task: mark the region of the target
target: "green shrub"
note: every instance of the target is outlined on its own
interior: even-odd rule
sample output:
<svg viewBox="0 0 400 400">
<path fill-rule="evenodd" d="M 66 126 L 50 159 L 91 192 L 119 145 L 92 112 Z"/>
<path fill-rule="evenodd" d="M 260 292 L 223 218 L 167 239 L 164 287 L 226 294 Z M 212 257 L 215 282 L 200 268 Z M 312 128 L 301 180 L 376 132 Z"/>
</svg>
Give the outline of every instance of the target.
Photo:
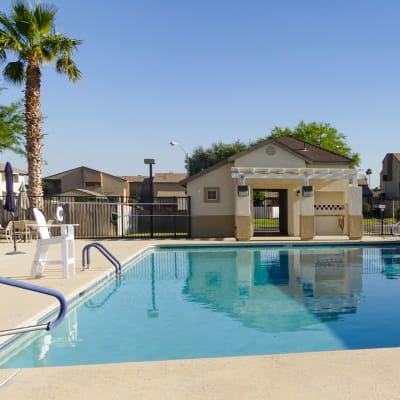
<svg viewBox="0 0 400 400">
<path fill-rule="evenodd" d="M 368 202 L 363 202 L 363 214 L 366 215 L 364 214 L 369 214 L 371 211 L 371 204 Z"/>
</svg>

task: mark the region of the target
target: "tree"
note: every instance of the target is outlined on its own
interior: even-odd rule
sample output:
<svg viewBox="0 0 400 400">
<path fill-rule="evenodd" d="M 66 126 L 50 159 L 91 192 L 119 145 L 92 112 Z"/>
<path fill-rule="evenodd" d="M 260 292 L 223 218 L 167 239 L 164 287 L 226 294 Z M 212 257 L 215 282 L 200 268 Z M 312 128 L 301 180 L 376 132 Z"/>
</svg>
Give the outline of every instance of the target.
<svg viewBox="0 0 400 400">
<path fill-rule="evenodd" d="M 346 143 L 346 136 L 343 134 L 338 132 L 336 128 L 332 127 L 329 123 L 321 123 L 313 122 L 306 124 L 303 120 L 293 129 L 276 127 L 272 129 L 271 134 L 268 138 L 275 138 L 286 135 L 290 135 L 306 141 L 310 143 L 321 147 L 325 149 L 346 157 L 352 158 L 354 161 L 354 165 L 357 166 L 360 164 L 360 157 L 358 153 L 353 153 L 350 147 Z"/>
<path fill-rule="evenodd" d="M 212 144 L 210 148 L 206 149 L 200 146 L 195 148 L 189 160 L 189 175 L 193 175 L 221 161 L 225 160 L 231 156 L 249 147 L 238 140 L 232 144 L 225 144 L 221 142 Z"/>
<path fill-rule="evenodd" d="M 6 150 L 10 150 L 18 154 L 25 155 L 25 126 L 23 108 L 22 101 L 10 103 L 12 104 L 8 106 L 0 105 L 0 153 Z"/>
<path fill-rule="evenodd" d="M 72 58 L 72 52 L 83 42 L 68 37 L 55 31 L 55 19 L 57 8 L 51 5 L 43 5 L 38 3 L 32 8 L 26 1 L 18 0 L 13 4 L 11 14 L 0 13 L 0 63 L 6 63 L 8 53 L 12 53 L 17 56 L 17 61 L 7 62 L 3 72 L 5 79 L 16 84 L 25 83 L 25 112 L 26 134 L 26 147 L 30 195 L 32 199 L 32 206 L 41 208 L 41 204 L 43 192 L 41 179 L 42 155 L 42 120 L 40 96 L 41 80 L 41 69 L 45 64 L 49 64 L 55 61 L 55 67 L 57 72 L 66 74 L 70 81 L 74 82 L 80 79 L 81 74 Z"/>
</svg>

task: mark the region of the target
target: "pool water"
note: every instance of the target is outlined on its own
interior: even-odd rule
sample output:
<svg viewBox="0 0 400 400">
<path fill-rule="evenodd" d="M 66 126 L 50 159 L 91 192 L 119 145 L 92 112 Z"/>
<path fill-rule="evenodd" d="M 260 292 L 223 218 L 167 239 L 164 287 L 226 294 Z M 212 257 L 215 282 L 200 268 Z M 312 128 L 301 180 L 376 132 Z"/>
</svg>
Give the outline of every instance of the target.
<svg viewBox="0 0 400 400">
<path fill-rule="evenodd" d="M 1 354 L 1 368 L 70 365 L 215 357 L 240 356 L 371 348 L 400 346 L 400 247 L 304 246 L 280 247 L 276 246 L 238 247 L 158 249 L 125 270 L 122 279 L 113 282 L 71 310 L 63 323 L 52 331 L 30 335 L 25 345 L 14 351 Z"/>
</svg>

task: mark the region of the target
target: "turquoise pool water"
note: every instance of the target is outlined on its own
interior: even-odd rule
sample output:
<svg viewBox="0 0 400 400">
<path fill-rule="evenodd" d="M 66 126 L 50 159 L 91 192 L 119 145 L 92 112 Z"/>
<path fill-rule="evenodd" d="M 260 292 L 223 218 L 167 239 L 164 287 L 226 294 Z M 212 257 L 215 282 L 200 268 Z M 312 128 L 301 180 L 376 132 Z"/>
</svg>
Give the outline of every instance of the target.
<svg viewBox="0 0 400 400">
<path fill-rule="evenodd" d="M 17 351 L 0 353 L 2 368 L 70 365 L 86 364 L 270 354 L 400 346 L 400 246 L 367 247 L 337 246 L 249 246 L 245 247 L 170 248 L 156 250 L 126 269 L 121 280 L 114 281 L 70 311 L 65 321 L 54 330 L 29 336 L 29 340 Z"/>
</svg>

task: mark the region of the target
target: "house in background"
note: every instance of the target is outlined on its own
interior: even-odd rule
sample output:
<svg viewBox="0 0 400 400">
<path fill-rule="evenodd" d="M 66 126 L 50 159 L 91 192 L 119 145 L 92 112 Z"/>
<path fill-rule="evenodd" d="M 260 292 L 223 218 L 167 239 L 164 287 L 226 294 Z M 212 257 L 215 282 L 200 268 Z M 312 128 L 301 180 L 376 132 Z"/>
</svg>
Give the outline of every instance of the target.
<svg viewBox="0 0 400 400">
<path fill-rule="evenodd" d="M 12 167 L 13 171 L 13 176 L 14 192 L 16 195 L 19 191 L 20 187 L 22 183 L 25 183 L 25 178 L 28 174 L 27 172 L 14 167 Z M 5 168 L 5 164 L 1 163 L 0 164 L 0 196 L 5 198 L 6 192 Z"/>
<path fill-rule="evenodd" d="M 237 240 L 248 240 L 257 235 L 264 236 L 268 234 L 298 236 L 304 240 L 311 240 L 317 235 L 340 235 L 355 239 L 362 238 L 362 191 L 357 182 L 359 172 L 351 167 L 355 161 L 291 136 L 283 136 L 278 138 L 266 140 L 217 164 L 190 177 L 185 181 L 187 192 L 191 199 L 191 221 L 192 237 L 224 237 L 235 236 Z"/>
<path fill-rule="evenodd" d="M 126 180 L 119 177 L 83 166 L 79 167 L 43 178 L 45 196 L 57 196 L 74 197 L 78 201 L 83 198 L 101 201 L 107 200 L 110 201 L 124 201 L 128 195 L 128 184 Z"/>
<path fill-rule="evenodd" d="M 362 198 L 371 198 L 373 197 L 373 193 L 370 188 L 367 176 L 361 173 L 358 179 L 358 186 L 361 187 L 362 191 Z"/>
<path fill-rule="evenodd" d="M 161 198 L 186 197 L 186 189 L 183 182 L 187 176 L 185 173 L 156 173 L 153 177 L 153 192 L 151 195 L 151 184 L 149 176 L 120 176 L 128 182 L 129 186 L 129 197 L 135 198 L 140 202 L 151 202 L 152 198 L 163 197 Z"/>
<path fill-rule="evenodd" d="M 382 169 L 380 173 L 380 186 L 385 197 L 389 199 L 400 199 L 400 153 L 387 153 L 382 162 Z"/>
<path fill-rule="evenodd" d="M 156 173 L 153 182 L 153 191 L 155 197 L 181 197 L 186 196 L 186 188 L 181 184 L 188 176 L 184 173 Z"/>
<path fill-rule="evenodd" d="M 138 175 L 136 176 L 119 176 L 120 178 L 125 180 L 127 182 L 128 186 L 128 197 L 136 199 L 137 201 L 141 201 L 144 183 L 147 178 L 147 180 L 150 178 L 144 176 Z"/>
</svg>

